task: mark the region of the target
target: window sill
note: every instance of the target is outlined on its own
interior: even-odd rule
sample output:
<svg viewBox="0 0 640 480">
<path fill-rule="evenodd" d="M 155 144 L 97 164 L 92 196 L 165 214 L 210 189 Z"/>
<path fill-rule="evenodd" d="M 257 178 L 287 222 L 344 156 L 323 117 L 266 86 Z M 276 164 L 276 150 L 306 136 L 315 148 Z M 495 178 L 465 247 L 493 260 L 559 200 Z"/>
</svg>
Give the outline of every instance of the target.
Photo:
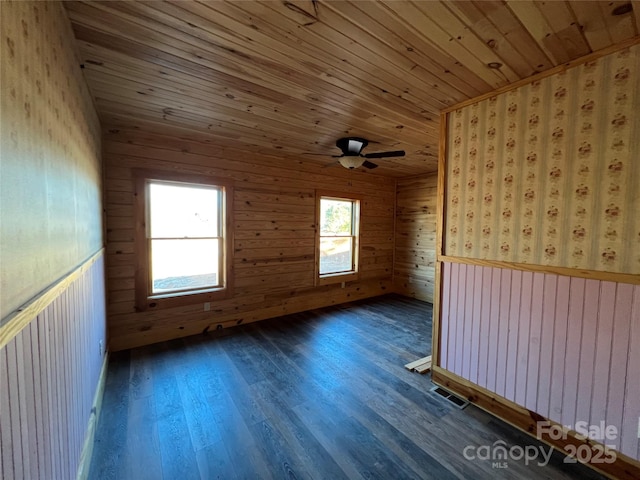
<svg viewBox="0 0 640 480">
<path fill-rule="evenodd" d="M 317 277 L 316 282 L 317 286 L 329 285 L 339 283 L 358 280 L 359 276 L 359 272 L 346 272 L 344 273 L 328 274 Z"/>
<path fill-rule="evenodd" d="M 137 311 L 144 311 L 175 307 L 217 301 L 227 299 L 232 297 L 233 293 L 232 288 L 226 287 L 227 288 L 202 290 L 190 292 L 180 292 L 154 295 L 147 297 L 145 301 L 137 306 Z"/>
</svg>

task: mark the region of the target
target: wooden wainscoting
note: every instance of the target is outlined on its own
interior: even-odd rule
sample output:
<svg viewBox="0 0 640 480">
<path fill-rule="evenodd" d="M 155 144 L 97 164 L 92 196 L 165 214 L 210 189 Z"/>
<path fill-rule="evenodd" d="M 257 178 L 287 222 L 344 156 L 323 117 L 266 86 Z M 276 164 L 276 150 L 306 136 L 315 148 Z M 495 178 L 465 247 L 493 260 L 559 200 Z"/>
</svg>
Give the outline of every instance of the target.
<svg viewBox="0 0 640 480">
<path fill-rule="evenodd" d="M 578 421 L 597 426 L 602 422 L 617 429 L 616 437 L 604 442 L 632 459 L 640 460 L 640 444 L 637 433 L 640 410 L 640 378 L 636 369 L 640 362 L 640 286 L 608 281 L 460 263 L 443 262 L 440 344 L 440 367 L 477 386 L 558 424 L 575 426 Z"/>
<path fill-rule="evenodd" d="M 72 282 L 0 350 L 0 404 L 2 419 L 0 446 L 3 478 L 64 479 L 75 478 L 104 358 L 106 329 L 105 320 L 104 254 L 100 256 Z"/>
</svg>

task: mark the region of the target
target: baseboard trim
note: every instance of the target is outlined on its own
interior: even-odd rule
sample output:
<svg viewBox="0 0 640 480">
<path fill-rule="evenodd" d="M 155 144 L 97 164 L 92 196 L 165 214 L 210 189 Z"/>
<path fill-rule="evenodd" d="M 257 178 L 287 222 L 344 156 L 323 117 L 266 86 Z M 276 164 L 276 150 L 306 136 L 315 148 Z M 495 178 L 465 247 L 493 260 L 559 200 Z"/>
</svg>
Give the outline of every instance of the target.
<svg viewBox="0 0 640 480">
<path fill-rule="evenodd" d="M 323 290 L 331 287 L 310 288 L 311 295 L 300 294 L 294 298 L 293 291 L 274 295 L 265 306 L 242 312 L 234 312 L 222 315 L 213 315 L 208 319 L 195 320 L 186 315 L 177 315 L 174 323 L 169 327 L 165 321 L 155 323 L 165 325 L 159 330 L 154 330 L 155 325 L 147 319 L 148 317 L 140 313 L 126 314 L 127 324 L 132 324 L 136 317 L 146 319 L 138 321 L 136 329 L 121 328 L 122 333 L 114 332 L 113 324 L 122 324 L 122 318 L 126 315 L 109 315 L 107 323 L 112 326 L 109 339 L 110 352 L 117 352 L 189 336 L 212 333 L 221 329 L 225 329 L 315 309 L 329 307 L 394 293 L 390 278 L 386 278 L 366 280 L 349 285 L 344 290 L 335 285 L 332 290 Z M 155 315 L 154 319 L 160 318 Z"/>
<path fill-rule="evenodd" d="M 97 387 L 95 393 L 92 405 L 91 414 L 89 420 L 78 467 L 76 480 L 87 480 L 89 475 L 96 431 L 101 410 L 107 373 L 109 354 L 106 352 L 103 362 Z"/>
<path fill-rule="evenodd" d="M 517 404 L 438 366 L 433 366 L 432 371 L 432 382 L 466 399 L 475 405 L 511 425 L 567 455 L 567 446 L 572 445 L 576 447 L 586 445 L 592 448 L 597 445 L 603 448 L 600 443 L 589 439 L 583 440 L 576 437 L 577 432 L 569 431 L 565 438 L 557 440 L 545 434 L 537 437 L 537 421 L 549 421 L 552 426 L 562 427 L 557 423 L 549 420 Z M 622 480 L 637 480 L 640 476 L 640 462 L 615 450 L 616 460 L 612 463 L 587 463 L 585 464 L 610 478 Z"/>
</svg>

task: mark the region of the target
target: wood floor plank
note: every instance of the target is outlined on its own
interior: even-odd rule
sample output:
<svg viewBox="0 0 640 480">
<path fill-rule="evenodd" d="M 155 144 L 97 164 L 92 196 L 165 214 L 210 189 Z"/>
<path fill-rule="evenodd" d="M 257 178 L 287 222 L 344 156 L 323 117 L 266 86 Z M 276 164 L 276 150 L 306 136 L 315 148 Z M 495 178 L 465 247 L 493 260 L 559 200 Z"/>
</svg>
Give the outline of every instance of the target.
<svg viewBox="0 0 640 480">
<path fill-rule="evenodd" d="M 444 465 L 433 455 L 421 448 L 416 441 L 403 433 L 377 413 L 374 409 L 367 405 L 362 405 L 358 408 L 350 410 L 351 415 L 355 418 L 366 428 L 374 434 L 385 447 L 394 453 L 401 462 L 410 466 L 420 477 L 427 478 L 450 479 L 459 478 L 455 473 Z"/>
<path fill-rule="evenodd" d="M 149 354 L 148 350 L 142 349 L 131 351 L 130 387 L 130 394 L 132 399 L 139 399 L 151 396 L 153 396 L 153 388 L 152 375 L 150 366 L 153 356 Z"/>
<path fill-rule="evenodd" d="M 126 437 L 125 470 L 133 478 L 144 480 L 154 480 L 162 477 L 162 468 L 158 432 L 156 420 L 155 401 L 153 396 L 147 396 L 140 398 L 134 398 L 132 394 L 129 401 L 128 416 L 128 427 L 129 433 Z"/>
<path fill-rule="evenodd" d="M 462 455 L 465 447 L 493 446 L 499 440 L 508 445 L 540 445 L 534 440 L 473 406 L 460 410 L 429 389 L 433 386 L 428 375 L 417 375 L 403 368 L 407 362 L 430 353 L 432 305 L 393 295 L 295 314 L 205 335 L 176 340 L 112 355 L 89 478 L 118 480 L 156 478 L 175 479 L 343 479 L 347 478 L 440 479 L 597 479 L 601 476 L 581 465 L 565 464 L 562 455 L 555 453 L 547 467 L 509 459 L 507 469 L 494 469 L 490 461 L 468 460 Z"/>
<path fill-rule="evenodd" d="M 182 359 L 184 351 L 180 347 L 180 342 L 163 344 L 164 349 L 160 350 L 163 354 L 157 355 L 157 360 L 153 369 L 153 382 L 158 440 L 160 447 L 160 455 L 163 478 L 199 479 L 198 467 L 185 410 L 189 408 L 190 404 L 184 405 L 180 392 L 176 369 Z"/>
<path fill-rule="evenodd" d="M 264 383 L 260 386 L 262 390 L 260 397 L 267 400 L 262 407 L 270 422 L 279 432 L 283 440 L 300 464 L 304 466 L 304 471 L 314 478 L 325 478 L 338 479 L 347 478 L 345 474 L 328 452 L 324 449 L 312 431 L 308 429 L 293 409 L 287 407 L 272 384 Z M 318 474 L 313 472 L 323 472 Z"/>
<path fill-rule="evenodd" d="M 188 370 L 186 366 L 179 369 L 177 378 L 181 401 L 184 408 L 184 412 L 193 448 L 198 451 L 223 441 L 222 436 L 216 427 L 216 421 L 214 412 L 209 403 L 205 390 L 201 387 L 204 380 L 203 376 L 198 375 L 199 371 L 198 364 L 194 364 Z M 200 368 L 208 368 L 205 366 L 200 366 Z"/>
<path fill-rule="evenodd" d="M 236 478 L 249 479 L 254 478 L 256 472 L 261 472 L 262 478 L 273 478 L 269 473 L 268 462 L 261 450 L 257 446 L 255 440 L 246 422 L 247 418 L 240 413 L 231 397 L 226 393 L 221 397 L 222 403 L 225 407 L 225 413 L 221 415 L 218 421 L 218 426 L 224 439 L 224 446 L 234 470 L 235 475 L 227 478 Z"/>
<path fill-rule="evenodd" d="M 201 449 L 196 452 L 196 456 L 200 477 L 213 480 L 224 480 L 236 477 L 236 471 L 232 462 L 227 453 L 224 442 L 222 440 L 216 444 L 210 445 Z"/>
<path fill-rule="evenodd" d="M 200 479 L 199 471 L 195 453 L 190 437 L 188 425 L 184 411 L 178 411 L 162 417 L 157 420 L 158 435 L 159 439 L 163 478 L 180 479 L 185 480 Z"/>
<path fill-rule="evenodd" d="M 106 480 L 118 480 L 125 474 L 127 445 L 129 434 L 134 437 L 137 432 L 128 432 L 129 386 L 129 352 L 117 352 L 110 355 L 110 364 L 105 384 L 105 388 L 98 429 L 96 434 L 90 470 L 89 478 L 98 478 Z"/>
<path fill-rule="evenodd" d="M 334 461 L 345 473 L 348 478 L 362 478 L 360 465 L 347 455 L 345 453 L 336 439 L 336 432 L 340 431 L 340 426 L 348 417 L 338 409 L 334 409 L 329 413 L 320 403 L 311 401 L 295 407 L 294 411 L 304 424 L 308 430 L 313 431 L 317 440 L 323 448 L 331 456 Z"/>
</svg>

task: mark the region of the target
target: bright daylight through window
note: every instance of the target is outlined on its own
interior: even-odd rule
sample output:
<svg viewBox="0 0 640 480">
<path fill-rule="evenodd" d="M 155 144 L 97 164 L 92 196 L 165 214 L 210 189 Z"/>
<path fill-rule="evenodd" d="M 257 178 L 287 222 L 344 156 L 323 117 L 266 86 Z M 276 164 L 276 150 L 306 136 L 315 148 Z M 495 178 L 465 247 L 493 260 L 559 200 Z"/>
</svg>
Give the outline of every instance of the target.
<svg viewBox="0 0 640 480">
<path fill-rule="evenodd" d="M 357 254 L 359 202 L 355 200 L 325 197 L 320 197 L 320 206 L 319 273 L 320 277 L 324 276 L 346 274 L 357 272 Z"/>
<path fill-rule="evenodd" d="M 223 254 L 224 250 L 223 233 L 223 191 L 221 187 L 152 180 L 148 180 L 147 220 L 147 235 L 150 263 L 150 295 L 159 295 L 222 288 L 224 284 Z"/>
</svg>

